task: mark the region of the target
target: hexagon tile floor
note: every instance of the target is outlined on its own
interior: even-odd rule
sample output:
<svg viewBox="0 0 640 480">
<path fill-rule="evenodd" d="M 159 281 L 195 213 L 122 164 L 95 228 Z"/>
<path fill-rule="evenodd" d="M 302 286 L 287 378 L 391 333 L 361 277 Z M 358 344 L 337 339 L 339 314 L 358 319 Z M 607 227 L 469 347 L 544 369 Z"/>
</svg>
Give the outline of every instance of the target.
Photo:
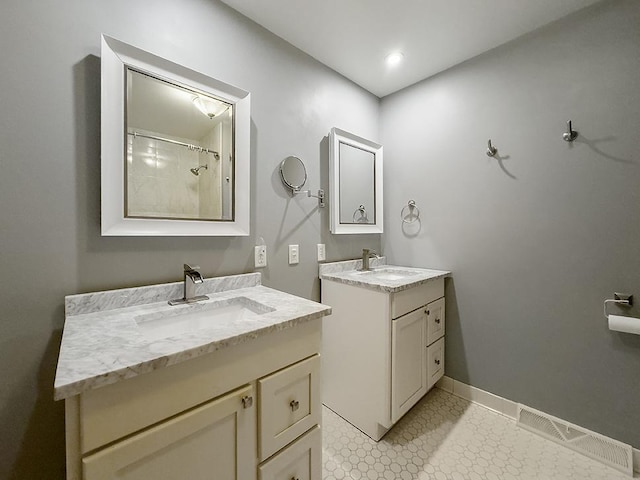
<svg viewBox="0 0 640 480">
<path fill-rule="evenodd" d="M 592 480 L 629 480 L 628 476 L 518 427 L 513 420 L 439 389 L 434 388 L 377 443 L 351 425 L 328 408 L 323 407 L 323 480 L 413 480 Z"/>
</svg>

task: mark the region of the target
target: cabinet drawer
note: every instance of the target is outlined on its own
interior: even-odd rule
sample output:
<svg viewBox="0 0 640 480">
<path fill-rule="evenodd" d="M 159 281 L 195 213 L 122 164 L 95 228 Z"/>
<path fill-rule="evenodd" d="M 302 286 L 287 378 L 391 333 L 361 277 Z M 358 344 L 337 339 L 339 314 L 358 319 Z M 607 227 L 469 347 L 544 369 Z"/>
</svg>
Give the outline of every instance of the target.
<svg viewBox="0 0 640 480">
<path fill-rule="evenodd" d="M 444 279 L 440 278 L 409 289 L 391 294 L 391 306 L 392 318 L 397 318 L 439 298 L 444 296 Z"/>
<path fill-rule="evenodd" d="M 445 335 L 445 301 L 443 297 L 437 300 L 428 304 L 425 309 L 425 312 L 427 316 L 427 346 Z"/>
<path fill-rule="evenodd" d="M 429 389 L 444 375 L 444 350 L 445 346 L 444 342 L 444 338 L 441 338 L 427 348 L 427 372 L 428 376 L 427 381 L 427 388 Z"/>
<path fill-rule="evenodd" d="M 260 403 L 259 416 L 260 460 L 264 460 L 285 446 L 315 425 L 320 423 L 321 417 L 320 386 L 319 376 L 320 366 L 320 355 L 316 355 L 290 366 L 258 381 L 258 387 Z"/>
<path fill-rule="evenodd" d="M 322 446 L 321 431 L 319 427 L 315 426 L 298 440 L 266 462 L 259 467 L 259 480 L 321 480 L 322 474 L 322 465 L 321 460 Z"/>
</svg>

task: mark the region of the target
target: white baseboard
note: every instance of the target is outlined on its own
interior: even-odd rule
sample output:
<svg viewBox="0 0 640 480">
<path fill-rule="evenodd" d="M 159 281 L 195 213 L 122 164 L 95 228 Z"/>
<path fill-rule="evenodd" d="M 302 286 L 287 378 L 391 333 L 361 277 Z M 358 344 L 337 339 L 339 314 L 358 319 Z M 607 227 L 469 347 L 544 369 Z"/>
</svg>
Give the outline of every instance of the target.
<svg viewBox="0 0 640 480">
<path fill-rule="evenodd" d="M 436 384 L 437 387 L 447 392 L 489 409 L 514 421 L 517 419 L 518 403 L 472 386 L 458 381 L 447 376 L 443 376 Z M 640 473 L 640 449 L 633 448 L 633 458 L 634 472 Z"/>
<path fill-rule="evenodd" d="M 436 384 L 437 387 L 443 390 L 482 406 L 511 419 L 515 421 L 517 414 L 517 403 L 512 401 L 477 388 L 458 381 L 444 375 Z"/>
</svg>

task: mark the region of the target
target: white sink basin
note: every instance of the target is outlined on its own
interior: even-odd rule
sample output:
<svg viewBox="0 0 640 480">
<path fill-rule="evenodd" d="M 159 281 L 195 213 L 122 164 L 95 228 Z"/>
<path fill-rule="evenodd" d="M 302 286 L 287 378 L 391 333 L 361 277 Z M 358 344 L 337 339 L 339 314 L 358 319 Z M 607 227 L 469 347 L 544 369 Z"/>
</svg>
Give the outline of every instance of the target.
<svg viewBox="0 0 640 480">
<path fill-rule="evenodd" d="M 154 340 L 182 335 L 209 328 L 216 328 L 254 318 L 258 316 L 275 310 L 275 309 L 259 303 L 244 297 L 237 297 L 215 302 L 168 307 L 162 311 L 141 315 L 134 317 L 135 322 L 147 339 Z"/>
<path fill-rule="evenodd" d="M 419 274 L 421 272 L 416 272 L 412 271 L 399 269 L 395 268 L 376 268 L 378 269 L 362 272 L 358 274 L 364 276 L 374 279 L 385 281 L 393 281 L 402 280 Z"/>
</svg>

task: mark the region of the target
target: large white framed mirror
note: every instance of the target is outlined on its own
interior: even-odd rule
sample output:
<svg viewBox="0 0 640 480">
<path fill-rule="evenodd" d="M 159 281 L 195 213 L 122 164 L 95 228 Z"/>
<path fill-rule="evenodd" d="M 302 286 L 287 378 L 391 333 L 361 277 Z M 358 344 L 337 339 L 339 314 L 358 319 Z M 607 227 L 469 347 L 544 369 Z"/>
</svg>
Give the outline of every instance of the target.
<svg viewBox="0 0 640 480">
<path fill-rule="evenodd" d="M 330 214 L 330 226 L 332 234 L 383 233 L 383 149 L 381 145 L 346 131 L 333 127 L 329 135 L 330 147 L 330 197 L 331 201 Z"/>
<path fill-rule="evenodd" d="M 101 220 L 103 236 L 245 236 L 249 234 L 250 212 L 250 94 L 246 91 L 112 38 L 102 35 L 102 106 Z"/>
</svg>

